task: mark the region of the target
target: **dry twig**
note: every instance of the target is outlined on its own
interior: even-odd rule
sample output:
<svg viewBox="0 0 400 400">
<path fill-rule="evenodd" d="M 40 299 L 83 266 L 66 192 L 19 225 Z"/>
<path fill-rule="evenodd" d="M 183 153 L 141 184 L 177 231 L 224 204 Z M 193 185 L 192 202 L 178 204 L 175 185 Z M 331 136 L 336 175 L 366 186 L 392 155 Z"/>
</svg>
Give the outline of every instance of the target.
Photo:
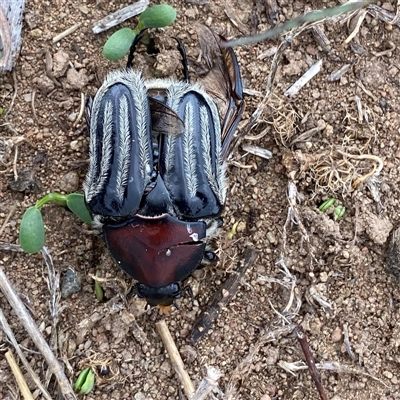
<svg viewBox="0 0 400 400">
<path fill-rule="evenodd" d="M 313 355 L 310 349 L 308 344 L 307 339 L 303 330 L 299 325 L 295 330 L 298 340 L 305 356 L 307 365 L 309 369 L 312 379 L 313 379 L 319 393 L 321 400 L 327 400 L 326 394 L 321 382 L 321 376 L 316 367 L 315 360 Z"/>
<path fill-rule="evenodd" d="M 163 342 L 165 348 L 168 354 L 179 380 L 183 386 L 186 396 L 190 399 L 195 391 L 193 384 L 185 368 L 181 357 L 168 328 L 164 320 L 163 320 L 156 323 L 156 329 Z"/>
</svg>

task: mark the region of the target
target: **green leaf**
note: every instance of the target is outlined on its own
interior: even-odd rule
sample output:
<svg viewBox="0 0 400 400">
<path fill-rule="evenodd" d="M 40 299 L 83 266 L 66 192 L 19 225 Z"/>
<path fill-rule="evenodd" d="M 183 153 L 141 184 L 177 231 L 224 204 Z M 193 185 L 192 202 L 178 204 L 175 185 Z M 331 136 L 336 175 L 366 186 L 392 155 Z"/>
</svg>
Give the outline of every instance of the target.
<svg viewBox="0 0 400 400">
<path fill-rule="evenodd" d="M 1 106 L 0 109 L 0 116 L 3 114 L 4 110 Z M 1 58 L 1 57 L 0 56 L 0 58 Z"/>
<path fill-rule="evenodd" d="M 82 394 L 87 394 L 94 388 L 95 380 L 95 375 L 92 370 L 89 370 L 88 375 L 87 373 L 86 379 L 83 385 L 82 385 L 79 393 Z"/>
<path fill-rule="evenodd" d="M 103 48 L 103 56 L 112 61 L 118 60 L 125 56 L 131 46 L 136 34 L 132 29 L 128 28 L 122 28 L 110 36 L 105 44 Z"/>
<path fill-rule="evenodd" d="M 23 250 L 28 253 L 36 253 L 40 251 L 43 246 L 45 242 L 45 233 L 43 220 L 42 215 L 39 209 L 33 206 L 27 209 L 24 214 L 21 222 L 19 234 L 19 238 L 20 244 Z"/>
<path fill-rule="evenodd" d="M 139 25 L 141 25 L 145 28 L 159 28 L 167 26 L 172 24 L 175 20 L 177 15 L 176 11 L 172 6 L 165 4 L 158 4 L 160 5 L 155 5 L 148 8 L 141 14 L 139 21 Z"/>
<path fill-rule="evenodd" d="M 339 205 L 335 207 L 334 212 L 335 216 L 337 219 L 341 219 L 344 215 L 346 210 L 344 206 L 343 205 Z"/>
<path fill-rule="evenodd" d="M 79 394 L 87 394 L 93 389 L 95 381 L 95 376 L 93 372 L 90 367 L 87 367 L 80 373 L 76 382 L 74 386 L 75 391 Z"/>
<path fill-rule="evenodd" d="M 329 199 L 325 201 L 319 206 L 319 210 L 322 212 L 325 212 L 335 203 L 336 199 L 334 198 L 329 198 Z"/>
<path fill-rule="evenodd" d="M 76 193 L 73 193 L 66 196 L 67 200 L 66 201 L 68 208 L 84 222 L 89 224 L 92 223 L 92 218 L 86 206 L 84 199 L 84 195 Z"/>
</svg>

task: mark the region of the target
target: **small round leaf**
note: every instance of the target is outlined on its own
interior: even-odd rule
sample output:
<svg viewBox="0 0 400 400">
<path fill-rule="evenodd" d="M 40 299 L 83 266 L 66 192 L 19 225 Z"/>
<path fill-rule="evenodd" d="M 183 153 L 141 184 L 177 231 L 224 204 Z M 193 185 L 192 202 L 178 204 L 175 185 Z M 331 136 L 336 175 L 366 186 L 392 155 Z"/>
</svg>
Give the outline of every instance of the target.
<svg viewBox="0 0 400 400">
<path fill-rule="evenodd" d="M 84 200 L 84 196 L 82 194 L 74 193 L 73 193 L 66 196 L 67 198 L 67 204 L 68 208 L 84 222 L 89 224 L 92 223 L 92 218 L 87 208 Z"/>
<path fill-rule="evenodd" d="M 140 19 L 140 24 L 145 28 L 159 28 L 164 27 L 170 25 L 175 21 L 176 17 L 176 10 L 172 6 L 165 4 L 158 4 L 160 5 L 155 5 L 148 8 L 141 14 Z"/>
<path fill-rule="evenodd" d="M 36 253 L 40 251 L 43 246 L 45 242 L 45 233 L 43 219 L 40 210 L 33 206 L 28 208 L 25 212 L 22 219 L 20 227 L 19 236 L 20 245 L 25 252 L 30 253 Z"/>
<path fill-rule="evenodd" d="M 115 61 L 121 59 L 129 50 L 136 35 L 132 29 L 128 28 L 122 28 L 111 35 L 106 42 L 103 48 L 103 56 L 110 60 Z"/>
</svg>

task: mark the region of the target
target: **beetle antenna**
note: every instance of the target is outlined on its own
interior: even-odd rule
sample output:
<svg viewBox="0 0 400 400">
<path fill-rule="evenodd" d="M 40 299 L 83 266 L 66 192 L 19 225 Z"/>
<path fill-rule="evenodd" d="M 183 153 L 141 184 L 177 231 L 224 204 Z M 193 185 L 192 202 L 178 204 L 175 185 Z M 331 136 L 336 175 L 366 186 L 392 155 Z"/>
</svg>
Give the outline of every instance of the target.
<svg viewBox="0 0 400 400">
<path fill-rule="evenodd" d="M 127 62 L 126 67 L 127 70 L 132 68 L 132 64 L 134 56 L 134 53 L 140 40 L 141 40 L 144 35 L 145 31 L 149 28 L 144 28 L 136 35 L 130 47 L 129 54 Z"/>
<path fill-rule="evenodd" d="M 178 44 L 177 48 L 182 58 L 182 65 L 183 67 L 182 72 L 184 76 L 184 80 L 187 84 L 190 81 L 189 76 L 188 65 L 186 52 L 185 48 L 183 44 L 179 38 L 173 37 L 177 42 Z"/>
</svg>

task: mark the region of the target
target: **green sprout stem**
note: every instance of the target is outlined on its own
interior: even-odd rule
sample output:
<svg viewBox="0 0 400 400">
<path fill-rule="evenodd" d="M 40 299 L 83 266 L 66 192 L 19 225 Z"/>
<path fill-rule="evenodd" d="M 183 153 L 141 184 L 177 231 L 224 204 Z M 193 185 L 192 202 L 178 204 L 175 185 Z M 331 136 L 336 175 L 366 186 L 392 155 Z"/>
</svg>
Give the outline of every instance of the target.
<svg viewBox="0 0 400 400">
<path fill-rule="evenodd" d="M 68 196 L 57 193 L 50 193 L 38 200 L 35 206 L 38 209 L 42 208 L 45 204 L 50 203 L 65 207 L 67 206 L 67 197 Z"/>
</svg>

